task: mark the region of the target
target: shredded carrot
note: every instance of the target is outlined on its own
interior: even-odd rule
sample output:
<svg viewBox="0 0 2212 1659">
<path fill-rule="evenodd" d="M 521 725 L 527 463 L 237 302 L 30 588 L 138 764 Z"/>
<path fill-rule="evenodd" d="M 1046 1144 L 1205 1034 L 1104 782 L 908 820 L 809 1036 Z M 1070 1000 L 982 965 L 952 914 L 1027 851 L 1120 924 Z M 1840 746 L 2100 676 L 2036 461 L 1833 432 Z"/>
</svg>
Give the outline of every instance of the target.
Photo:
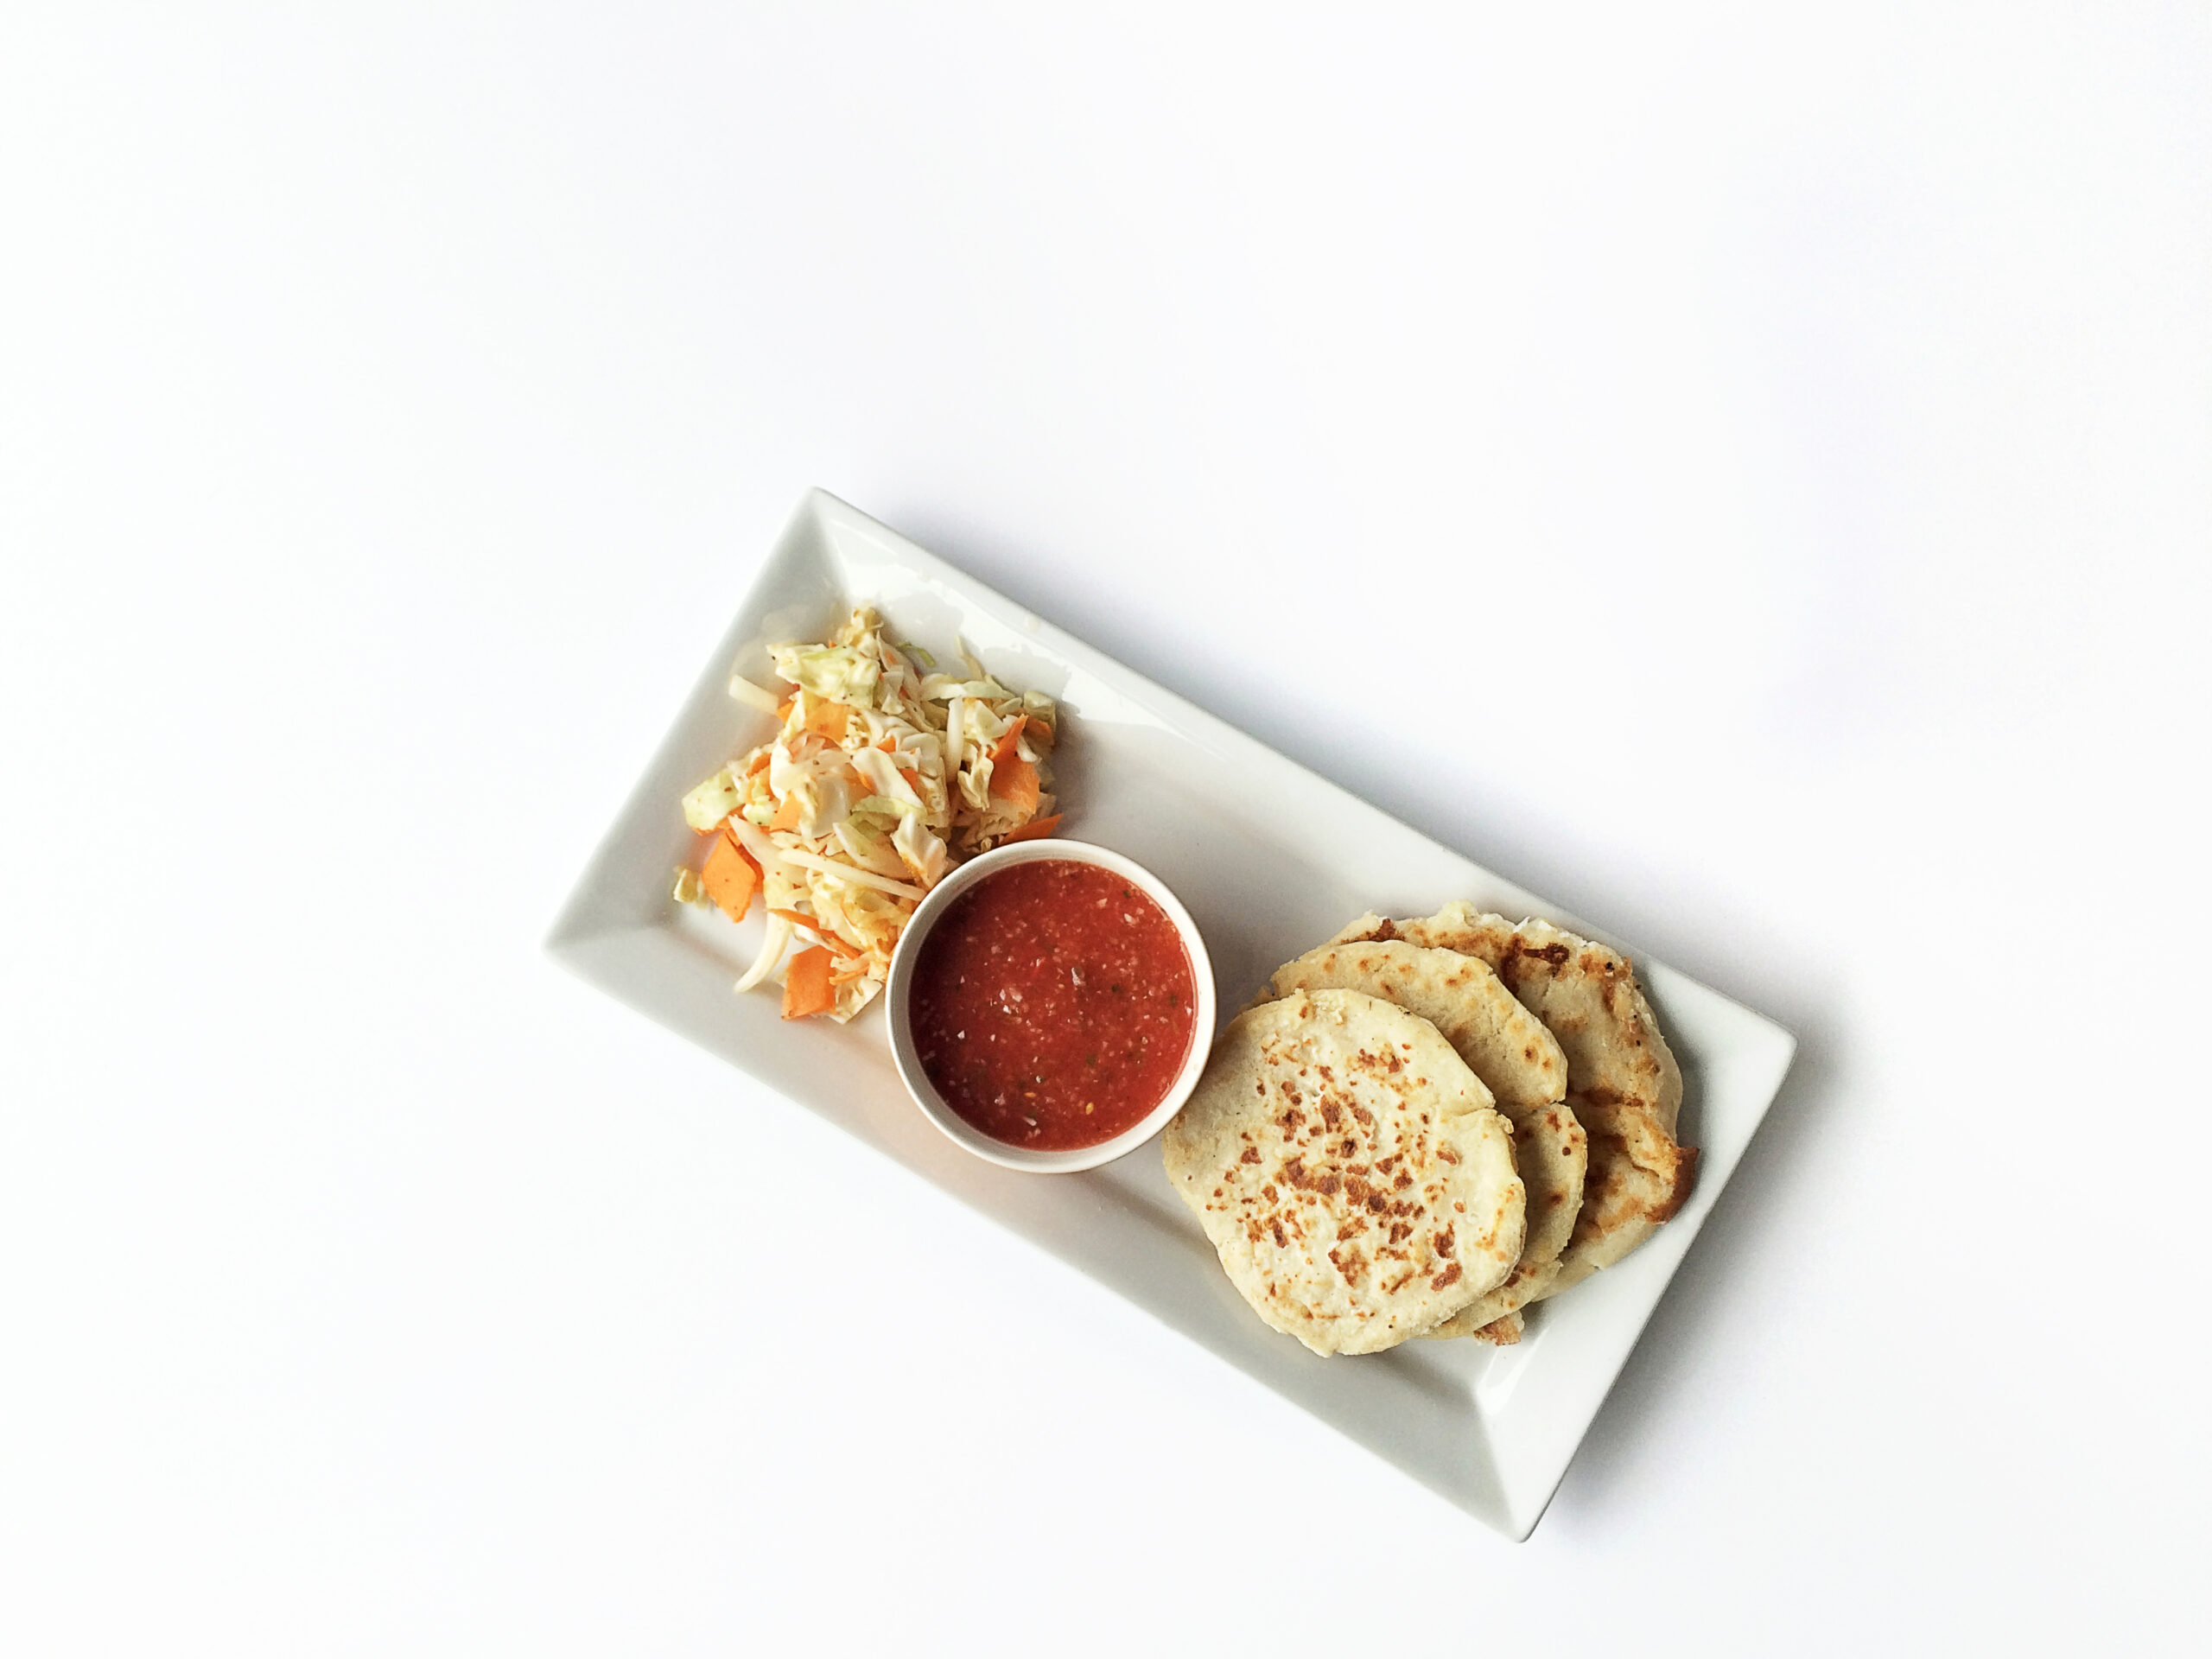
<svg viewBox="0 0 2212 1659">
<path fill-rule="evenodd" d="M 919 781 L 918 771 L 906 768 L 898 768 L 899 774 L 910 788 L 919 794 Z"/>
<path fill-rule="evenodd" d="M 787 721 L 797 699 L 797 692 L 788 696 L 779 705 L 777 712 L 779 720 Z"/>
<path fill-rule="evenodd" d="M 771 830 L 794 830 L 798 828 L 802 812 L 802 807 L 798 795 L 795 791 L 787 795 L 779 807 L 770 824 Z"/>
<path fill-rule="evenodd" d="M 771 763 L 771 752 L 765 747 L 753 756 L 747 767 L 747 776 L 750 777 L 766 768 Z"/>
<path fill-rule="evenodd" d="M 796 925 L 814 930 L 818 925 L 817 918 L 790 910 L 771 907 L 768 912 L 770 915 L 782 918 Z"/>
<path fill-rule="evenodd" d="M 830 976 L 832 984 L 842 984 L 863 977 L 868 970 L 868 963 L 865 957 L 836 957 Z"/>
<path fill-rule="evenodd" d="M 760 871 L 742 849 L 726 833 L 718 836 L 700 874 L 701 884 L 709 895 L 732 921 L 741 921 L 748 912 L 753 896 L 760 884 Z"/>
<path fill-rule="evenodd" d="M 995 770 L 1018 760 L 1016 743 L 1025 728 L 1027 716 L 1017 715 L 1012 721 L 994 747 L 989 757 Z M 998 792 L 995 782 L 994 792 Z"/>
<path fill-rule="evenodd" d="M 816 946 L 798 953 L 790 962 L 786 976 L 782 1016 L 787 1020 L 804 1018 L 829 1010 L 835 1006 L 835 996 L 830 982 L 831 955 L 824 947 Z"/>
<path fill-rule="evenodd" d="M 842 743 L 850 712 L 846 703 L 818 699 L 807 712 L 804 729 L 820 735 L 833 743 Z"/>
<path fill-rule="evenodd" d="M 1021 841 L 1046 837 L 1053 835 L 1061 821 L 1061 815 L 1056 814 L 1048 817 L 1037 818 L 998 838 L 998 844 L 1002 845 Z"/>
<path fill-rule="evenodd" d="M 738 838 L 729 822 L 726 821 L 721 830 L 722 836 L 744 861 L 757 884 L 765 887 L 765 875 L 759 862 Z"/>
<path fill-rule="evenodd" d="M 1006 762 L 995 764 L 990 783 L 990 793 L 995 797 L 1002 797 L 1027 813 L 1034 813 L 1041 795 L 1038 771 L 1033 764 L 1014 757 Z"/>
</svg>

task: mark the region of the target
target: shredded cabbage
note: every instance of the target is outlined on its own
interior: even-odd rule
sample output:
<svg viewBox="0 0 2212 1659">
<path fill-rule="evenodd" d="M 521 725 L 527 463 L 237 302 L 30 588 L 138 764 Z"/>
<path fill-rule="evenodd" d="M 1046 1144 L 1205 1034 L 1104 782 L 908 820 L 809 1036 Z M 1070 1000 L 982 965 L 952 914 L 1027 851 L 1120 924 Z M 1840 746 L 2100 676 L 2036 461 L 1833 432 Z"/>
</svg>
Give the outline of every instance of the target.
<svg viewBox="0 0 2212 1659">
<path fill-rule="evenodd" d="M 892 755 L 876 748 L 864 748 L 852 754 L 851 764 L 870 787 L 872 795 L 918 808 L 921 804 L 920 798 L 901 773 Z"/>
<path fill-rule="evenodd" d="M 728 678 L 727 687 L 728 695 L 734 699 L 746 703 L 761 712 L 772 714 L 778 711 L 779 701 L 774 694 L 744 676 L 733 672 Z"/>
<path fill-rule="evenodd" d="M 711 831 L 741 804 L 743 794 L 727 768 L 699 784 L 683 798 L 683 810 L 687 823 L 696 831 Z"/>
<path fill-rule="evenodd" d="M 806 690 L 826 700 L 866 706 L 873 701 L 884 668 L 880 654 L 849 646 L 776 646 L 773 654 L 779 673 Z"/>
<path fill-rule="evenodd" d="M 741 994 L 766 979 L 780 961 L 792 933 L 792 925 L 785 918 L 772 912 L 768 918 L 766 931 L 760 951 L 750 969 L 735 983 L 734 988 Z"/>
<path fill-rule="evenodd" d="M 793 942 L 815 936 L 835 957 L 833 1020 L 849 1020 L 880 991 L 897 940 L 916 904 L 952 867 L 1054 810 L 1049 775 L 1058 711 L 1050 696 L 1008 689 L 961 645 L 965 675 L 942 672 L 928 651 L 890 639 L 874 610 L 856 609 L 829 642 L 776 645 L 769 652 L 778 675 L 795 689 L 783 697 L 735 673 L 728 680 L 732 698 L 783 719 L 772 739 L 702 782 L 683 798 L 686 823 L 704 833 L 727 827 L 761 871 L 769 922 L 760 956 L 737 984 L 742 991 L 768 980 Z M 994 778 L 1009 753 L 1037 771 L 1040 798 L 1033 810 L 992 791 Z"/>
</svg>

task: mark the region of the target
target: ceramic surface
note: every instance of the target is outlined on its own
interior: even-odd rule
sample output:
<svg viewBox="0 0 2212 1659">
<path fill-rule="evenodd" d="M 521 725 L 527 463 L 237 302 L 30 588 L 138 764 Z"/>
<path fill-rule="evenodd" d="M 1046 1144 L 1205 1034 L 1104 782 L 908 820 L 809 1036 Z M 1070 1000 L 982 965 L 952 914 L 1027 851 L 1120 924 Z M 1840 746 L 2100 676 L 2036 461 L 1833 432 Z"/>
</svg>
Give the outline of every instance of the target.
<svg viewBox="0 0 2212 1659">
<path fill-rule="evenodd" d="M 875 605 L 898 635 L 943 654 L 960 638 L 1007 684 L 1046 691 L 1064 707 L 1067 735 L 1054 761 L 1070 834 L 1126 855 L 1155 874 L 1187 905 L 1208 944 L 1220 1011 L 1241 1009 L 1273 970 L 1364 911 L 1422 915 L 1458 897 L 1512 917 L 1537 916 L 1623 949 L 1610 935 L 1421 835 L 1074 639 L 833 497 L 817 491 L 802 502 L 687 702 L 570 897 L 548 945 L 576 973 L 725 1059 L 1102 1283 L 1493 1527 L 1520 1539 L 1534 1528 L 1630 1351 L 1774 1098 L 1796 1045 L 1777 1025 L 1640 953 L 1637 969 L 1686 1077 L 1681 1138 L 1702 1149 L 1696 1191 L 1676 1217 L 1631 1257 L 1531 1312 L 1518 1346 L 1415 1341 L 1381 1355 L 1321 1359 L 1263 1325 L 1233 1290 L 1151 1148 L 1080 1174 L 1045 1180 L 972 1157 L 917 1112 L 893 1066 L 879 1007 L 842 1028 L 822 1020 L 785 1026 L 774 995 L 733 995 L 730 984 L 755 953 L 760 919 L 740 926 L 670 898 L 670 874 L 693 847 L 676 803 L 689 786 L 766 737 L 772 720 L 726 696 L 731 671 L 771 683 L 770 643 L 827 636 L 856 602 Z"/>
</svg>

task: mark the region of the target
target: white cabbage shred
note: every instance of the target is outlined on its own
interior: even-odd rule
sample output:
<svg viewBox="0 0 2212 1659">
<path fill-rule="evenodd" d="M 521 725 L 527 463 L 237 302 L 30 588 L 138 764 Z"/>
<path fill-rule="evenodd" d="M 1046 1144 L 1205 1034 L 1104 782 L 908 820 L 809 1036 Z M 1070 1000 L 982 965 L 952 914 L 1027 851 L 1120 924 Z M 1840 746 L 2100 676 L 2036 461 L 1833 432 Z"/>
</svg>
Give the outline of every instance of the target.
<svg viewBox="0 0 2212 1659">
<path fill-rule="evenodd" d="M 957 863 L 1056 811 L 1049 773 L 1058 713 L 1050 696 L 1007 689 L 963 649 L 964 677 L 941 673 L 930 653 L 889 639 L 876 612 L 859 608 L 827 644 L 791 643 L 771 647 L 775 672 L 793 689 L 783 696 L 734 673 L 728 682 L 732 698 L 782 720 L 774 737 L 696 785 L 682 800 L 686 823 L 704 834 L 727 830 L 760 871 L 768 921 L 760 954 L 736 987 L 744 991 L 769 980 L 792 944 L 830 951 L 834 1020 L 849 1020 L 880 991 L 899 935 L 919 899 Z M 677 897 L 696 897 L 697 886 L 678 880 Z"/>
</svg>

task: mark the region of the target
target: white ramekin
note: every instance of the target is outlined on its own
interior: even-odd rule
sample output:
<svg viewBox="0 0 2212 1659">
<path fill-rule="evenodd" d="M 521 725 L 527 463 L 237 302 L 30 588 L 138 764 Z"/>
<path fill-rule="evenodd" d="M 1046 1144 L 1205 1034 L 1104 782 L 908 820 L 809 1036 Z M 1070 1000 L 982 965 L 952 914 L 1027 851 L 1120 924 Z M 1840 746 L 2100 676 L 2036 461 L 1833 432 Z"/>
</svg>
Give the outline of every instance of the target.
<svg viewBox="0 0 2212 1659">
<path fill-rule="evenodd" d="M 910 919 L 893 955 L 885 995 L 892 1052 L 899 1075 L 925 1116 L 948 1137 L 974 1154 L 1005 1167 L 1044 1174 L 1073 1173 L 1100 1166 L 1138 1148 L 1161 1130 L 1194 1090 L 1208 1058 L 1216 1014 L 1215 990 L 1208 955 L 1198 926 L 1174 893 L 1149 871 L 1119 854 L 1084 842 L 1062 839 L 1037 839 L 1001 847 L 960 865 L 933 888 Z M 931 928 L 961 893 L 995 871 L 1014 864 L 1039 860 L 1065 860 L 1103 867 L 1143 889 L 1173 923 L 1189 958 L 1194 982 L 1192 1041 L 1185 1064 L 1161 1101 L 1144 1119 L 1120 1135 L 1092 1147 L 1063 1150 L 1029 1150 L 996 1140 L 969 1125 L 947 1105 L 925 1074 L 912 1039 L 910 1004 L 915 963 Z"/>
</svg>

